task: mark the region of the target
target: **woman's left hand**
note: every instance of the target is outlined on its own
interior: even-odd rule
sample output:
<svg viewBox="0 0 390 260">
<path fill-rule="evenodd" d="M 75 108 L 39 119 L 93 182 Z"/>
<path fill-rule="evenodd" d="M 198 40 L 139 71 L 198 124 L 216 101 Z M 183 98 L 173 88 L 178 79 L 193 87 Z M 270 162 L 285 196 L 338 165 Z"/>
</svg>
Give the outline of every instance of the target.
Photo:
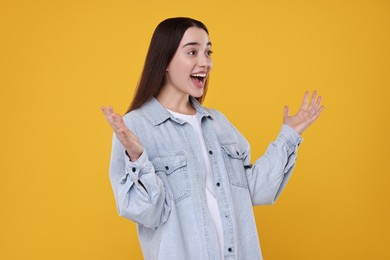
<svg viewBox="0 0 390 260">
<path fill-rule="evenodd" d="M 300 134 L 302 134 L 306 128 L 310 126 L 319 116 L 324 107 L 322 104 L 320 107 L 321 100 L 321 96 L 317 96 L 317 91 L 314 91 L 311 98 L 309 105 L 308 102 L 309 91 L 306 91 L 303 99 L 302 104 L 298 112 L 294 115 L 290 116 L 289 113 L 289 107 L 287 106 L 284 107 L 284 114 L 283 123 L 288 125 L 296 130 Z"/>
</svg>

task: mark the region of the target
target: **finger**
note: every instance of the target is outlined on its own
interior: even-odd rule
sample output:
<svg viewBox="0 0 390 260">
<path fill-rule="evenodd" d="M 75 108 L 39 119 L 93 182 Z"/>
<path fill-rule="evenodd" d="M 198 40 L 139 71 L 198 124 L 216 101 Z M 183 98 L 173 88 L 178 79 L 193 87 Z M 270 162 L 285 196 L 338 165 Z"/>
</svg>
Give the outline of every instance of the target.
<svg viewBox="0 0 390 260">
<path fill-rule="evenodd" d="M 306 110 L 306 108 L 308 100 L 309 91 L 306 91 L 304 95 L 302 103 L 300 109 L 305 110 Z"/>
<path fill-rule="evenodd" d="M 105 106 L 101 106 L 101 109 L 107 119 L 108 114 L 108 111 L 106 107 Z"/>
<path fill-rule="evenodd" d="M 116 114 L 117 116 L 116 115 L 119 124 L 125 127 L 127 127 L 124 121 L 122 116 L 120 114 Z"/>
<path fill-rule="evenodd" d="M 317 114 L 319 115 L 324 109 L 324 105 L 321 105 L 321 106 L 318 111 Z"/>
<path fill-rule="evenodd" d="M 308 109 L 309 111 L 312 110 L 313 106 L 314 107 L 316 99 L 317 91 L 315 90 L 312 95 L 310 101 Z"/>
<path fill-rule="evenodd" d="M 112 114 L 109 110 L 108 108 L 102 107 L 102 110 L 109 124 L 112 126 L 113 122 Z"/>
<path fill-rule="evenodd" d="M 114 108 L 112 106 L 108 106 L 107 110 L 109 113 L 110 114 L 115 114 Z"/>
<path fill-rule="evenodd" d="M 115 122 L 118 127 L 122 129 L 127 129 L 125 130 L 131 132 L 128 128 L 122 116 L 118 114 L 115 115 L 116 122 Z"/>
<path fill-rule="evenodd" d="M 315 111 L 318 111 L 322 98 L 323 97 L 319 96 L 316 101 L 314 108 Z"/>
<path fill-rule="evenodd" d="M 317 119 L 322 111 L 324 110 L 324 105 L 322 105 L 317 111 L 312 118 L 313 121 Z"/>
<path fill-rule="evenodd" d="M 110 123 L 112 126 L 114 130 L 119 130 L 121 127 L 120 120 L 121 116 L 118 114 L 112 114 L 110 117 Z"/>
<path fill-rule="evenodd" d="M 115 119 L 114 124 L 115 128 L 118 132 L 122 132 L 126 134 L 126 138 L 130 138 L 133 140 L 137 140 L 138 142 L 138 138 L 136 136 L 127 126 L 121 115 L 117 114 L 115 114 L 114 117 Z"/>
<path fill-rule="evenodd" d="M 113 107 L 109 106 L 107 108 L 103 106 L 101 108 L 106 117 L 110 117 L 113 113 L 114 115 L 114 111 Z"/>
<path fill-rule="evenodd" d="M 289 115 L 289 108 L 286 104 L 284 107 L 284 118 L 288 117 Z"/>
</svg>

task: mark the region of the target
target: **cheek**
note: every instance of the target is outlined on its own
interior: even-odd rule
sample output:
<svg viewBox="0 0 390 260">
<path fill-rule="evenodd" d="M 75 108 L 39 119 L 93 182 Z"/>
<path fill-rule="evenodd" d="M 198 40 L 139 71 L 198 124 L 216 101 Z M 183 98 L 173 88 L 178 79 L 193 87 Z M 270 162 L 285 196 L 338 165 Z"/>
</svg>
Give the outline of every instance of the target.
<svg viewBox="0 0 390 260">
<path fill-rule="evenodd" d="M 187 80 L 194 69 L 196 65 L 191 59 L 178 55 L 173 58 L 168 67 L 169 74 L 171 79 L 175 81 L 178 81 Z"/>
<path fill-rule="evenodd" d="M 181 59 L 174 59 L 176 60 L 172 60 L 169 66 L 169 71 L 170 69 L 171 73 L 180 73 L 184 72 L 187 66 L 186 61 Z"/>
</svg>

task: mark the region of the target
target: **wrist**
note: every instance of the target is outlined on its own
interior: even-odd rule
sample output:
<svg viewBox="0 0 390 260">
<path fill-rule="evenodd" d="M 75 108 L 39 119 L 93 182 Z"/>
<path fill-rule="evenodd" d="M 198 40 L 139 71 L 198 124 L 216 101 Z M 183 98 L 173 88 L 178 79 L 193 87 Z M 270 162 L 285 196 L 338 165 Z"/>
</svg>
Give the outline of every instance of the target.
<svg viewBox="0 0 390 260">
<path fill-rule="evenodd" d="M 132 154 L 130 155 L 126 149 L 125 152 L 131 162 L 134 162 L 138 160 L 142 154 L 142 152 L 138 154 Z"/>
</svg>

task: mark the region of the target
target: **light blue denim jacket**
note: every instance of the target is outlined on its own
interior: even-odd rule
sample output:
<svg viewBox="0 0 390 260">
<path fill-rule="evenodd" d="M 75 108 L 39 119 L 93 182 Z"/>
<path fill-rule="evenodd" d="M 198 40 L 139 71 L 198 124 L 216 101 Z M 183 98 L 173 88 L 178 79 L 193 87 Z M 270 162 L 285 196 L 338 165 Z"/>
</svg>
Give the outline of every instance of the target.
<svg viewBox="0 0 390 260">
<path fill-rule="evenodd" d="M 114 134 L 110 167 L 110 176 L 119 215 L 136 222 L 139 240 L 146 260 L 186 260 L 221 259 L 216 231 L 206 204 L 205 185 L 205 171 L 200 148 L 194 131 L 191 125 L 171 115 L 156 99 L 152 99 L 140 108 L 132 111 L 124 116 L 125 123 L 138 137 L 145 150 L 137 161 L 131 162 L 127 156 L 123 147 Z M 283 124 L 277 139 L 269 145 L 264 155 L 258 159 L 253 166 L 250 162 L 250 147 L 247 141 L 231 123 L 218 111 L 201 106 L 195 99 L 191 98 L 191 102 L 201 117 L 201 125 L 212 168 L 212 178 L 223 227 L 224 243 L 224 259 L 251 260 L 262 258 L 252 205 L 273 204 L 285 186 L 292 172 L 297 154 L 297 148 L 303 138 L 292 128 Z"/>
</svg>

